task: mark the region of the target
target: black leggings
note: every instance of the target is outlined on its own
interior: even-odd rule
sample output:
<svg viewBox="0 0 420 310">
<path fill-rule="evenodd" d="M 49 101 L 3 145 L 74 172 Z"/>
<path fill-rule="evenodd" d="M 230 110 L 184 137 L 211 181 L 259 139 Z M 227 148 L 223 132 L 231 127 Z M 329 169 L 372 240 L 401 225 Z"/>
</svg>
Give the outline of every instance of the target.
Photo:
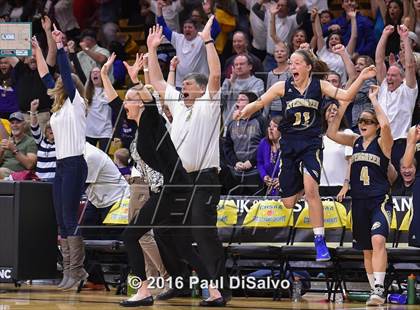
<svg viewBox="0 0 420 310">
<path fill-rule="evenodd" d="M 192 193 L 178 193 L 168 190 L 163 190 L 158 194 L 152 193 L 149 199 L 140 210 L 137 217 L 132 220 L 122 234 L 122 238 L 124 242 L 128 256 L 130 266 L 134 275 L 139 277 L 143 281 L 147 279 L 145 269 L 144 256 L 139 244 L 138 240 L 154 226 L 179 226 L 171 229 L 173 236 L 173 240 L 177 240 L 175 245 L 178 253 L 174 253 L 193 267 L 200 279 L 211 280 L 206 267 L 192 246 L 192 236 L 190 228 L 182 228 L 181 224 L 184 219 L 184 215 L 178 215 L 185 213 L 189 203 L 188 197 Z M 189 215 L 184 225 L 189 225 Z"/>
</svg>

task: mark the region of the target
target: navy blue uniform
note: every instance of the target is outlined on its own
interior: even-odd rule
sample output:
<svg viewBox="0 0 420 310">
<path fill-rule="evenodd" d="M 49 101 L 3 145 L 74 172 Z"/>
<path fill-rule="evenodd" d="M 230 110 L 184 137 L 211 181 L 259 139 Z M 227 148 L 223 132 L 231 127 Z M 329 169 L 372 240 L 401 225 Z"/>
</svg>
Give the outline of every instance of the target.
<svg viewBox="0 0 420 310">
<path fill-rule="evenodd" d="M 283 118 L 279 125 L 279 129 L 282 135 L 280 142 L 281 156 L 279 181 L 283 197 L 289 197 L 295 195 L 303 189 L 303 172 L 308 173 L 319 183 L 321 171 L 322 153 L 321 104 L 322 106 L 323 96 L 321 91 L 320 80 L 316 78 L 312 78 L 304 94 L 301 94 L 294 86 L 292 77 L 285 81 L 285 92 L 282 98 L 282 104 Z"/>
<path fill-rule="evenodd" d="M 411 223 L 409 229 L 409 234 L 408 245 L 416 247 L 420 247 L 420 141 L 416 145 L 416 150 L 415 157 L 417 165 L 416 177 L 413 190 L 413 215 Z"/>
<path fill-rule="evenodd" d="M 383 153 L 379 145 L 377 137 L 370 143 L 366 150 L 363 147 L 363 137 L 359 137 L 355 142 L 353 149 L 350 180 L 352 199 L 353 238 L 355 241 L 354 247 L 361 250 L 372 250 L 371 237 L 374 235 L 383 235 L 386 239 L 389 233 L 393 207 L 391 197 L 389 196 L 390 186 L 387 176 L 388 166 L 390 161 Z"/>
</svg>

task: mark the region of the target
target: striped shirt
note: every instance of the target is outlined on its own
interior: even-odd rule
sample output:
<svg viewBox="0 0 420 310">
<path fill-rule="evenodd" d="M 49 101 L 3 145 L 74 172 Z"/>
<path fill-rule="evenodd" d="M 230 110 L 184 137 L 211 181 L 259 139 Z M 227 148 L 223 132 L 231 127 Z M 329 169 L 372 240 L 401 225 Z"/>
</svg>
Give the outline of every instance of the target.
<svg viewBox="0 0 420 310">
<path fill-rule="evenodd" d="M 44 138 L 38 123 L 34 128 L 31 124 L 31 131 L 34 138 L 38 146 L 37 156 L 36 175 L 42 180 L 55 178 L 56 164 L 56 159 L 55 144 L 48 141 Z"/>
</svg>

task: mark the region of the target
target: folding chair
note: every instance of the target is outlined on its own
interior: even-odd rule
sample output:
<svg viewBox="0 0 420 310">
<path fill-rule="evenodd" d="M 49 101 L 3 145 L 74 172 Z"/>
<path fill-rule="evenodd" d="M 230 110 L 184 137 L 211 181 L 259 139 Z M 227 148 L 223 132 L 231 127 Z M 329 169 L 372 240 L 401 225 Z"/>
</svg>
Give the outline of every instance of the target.
<svg viewBox="0 0 420 310">
<path fill-rule="evenodd" d="M 247 271 L 253 271 L 259 269 L 267 269 L 271 271 L 271 275 L 274 279 L 276 272 L 281 275 L 282 259 L 281 253 L 283 245 L 288 244 L 291 235 L 293 224 L 293 210 L 285 208 L 283 204 L 278 200 L 263 200 L 255 203 L 242 221 L 239 233 L 237 237 L 238 244 L 229 246 L 229 254 L 233 262 L 231 275 L 242 276 Z M 274 300 L 279 292 L 275 291 L 273 296 Z"/>
<path fill-rule="evenodd" d="M 337 282 L 338 273 L 335 262 L 335 248 L 329 246 L 331 260 L 326 262 L 316 262 L 316 251 L 313 245 L 313 239 L 312 228 L 309 217 L 309 208 L 305 201 L 305 206 L 299 215 L 294 225 L 290 245 L 283 246 L 281 254 L 284 256 L 285 265 L 283 269 L 284 272 L 298 270 L 303 270 L 321 272 L 325 273 L 325 279 L 316 278 L 317 281 L 325 281 L 327 286 L 328 296 L 329 300 L 331 297 L 333 284 Z M 324 225 L 326 232 L 326 239 L 330 242 L 328 233 L 338 229 L 340 233 L 339 239 L 334 241 L 339 243 L 343 241 L 346 224 L 346 217 L 347 213 L 344 205 L 338 202 L 332 201 L 323 201 L 324 213 Z M 295 245 L 297 233 L 306 232 L 305 244 L 311 239 L 311 245 Z M 312 276 L 310 280 L 315 280 Z"/>
<path fill-rule="evenodd" d="M 413 211 L 411 206 L 404 216 L 402 221 L 398 228 L 394 245 L 394 247 L 387 249 L 388 257 L 388 275 L 386 283 L 389 285 L 396 280 L 401 291 L 401 284 L 411 273 L 416 274 L 420 274 L 420 249 L 418 248 L 408 247 L 407 241 L 408 239 L 408 232 L 413 216 Z"/>
</svg>

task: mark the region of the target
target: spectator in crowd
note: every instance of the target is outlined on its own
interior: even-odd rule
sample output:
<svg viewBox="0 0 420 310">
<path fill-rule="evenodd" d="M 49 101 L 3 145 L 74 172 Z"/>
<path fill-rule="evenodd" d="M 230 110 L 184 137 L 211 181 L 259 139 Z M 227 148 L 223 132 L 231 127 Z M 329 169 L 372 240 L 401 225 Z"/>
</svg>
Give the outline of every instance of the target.
<svg viewBox="0 0 420 310">
<path fill-rule="evenodd" d="M 12 9 L 9 15 L 9 21 L 12 22 L 18 22 L 22 21 L 22 16 L 25 2 L 22 0 L 15 0 L 13 1 L 12 2 Z"/>
<path fill-rule="evenodd" d="M 349 184 L 352 149 L 353 148 L 339 144 L 329 138 L 326 134 L 328 127 L 334 120 L 337 114 L 339 104 L 333 102 L 324 107 L 323 114 L 323 147 L 323 165 L 321 170 L 320 193 L 321 196 L 331 196 L 336 197 L 338 201 L 341 201 L 346 195 L 349 190 Z M 348 134 L 352 134 L 352 130 L 349 130 L 345 118 L 342 118 L 339 127 L 338 131 Z"/>
<path fill-rule="evenodd" d="M 194 23 L 195 21 L 198 31 L 200 32 L 202 31 L 205 25 L 207 18 L 207 16 L 203 9 L 199 7 L 192 9 L 190 18 Z"/>
<path fill-rule="evenodd" d="M 357 7 L 357 0 L 342 0 L 342 7 L 344 11 L 341 16 L 333 20 L 328 24 L 323 27 L 323 35 L 327 36 L 329 32 L 339 31 L 342 37 L 342 44 L 346 46 L 349 43 L 351 35 L 351 21 L 348 12 L 356 11 Z M 364 35 L 358 35 L 355 51 L 357 53 L 360 55 L 366 55 L 371 56 L 374 54 L 376 42 L 374 35 L 373 29 L 373 25 L 369 18 L 364 16 L 359 12 L 356 14 L 357 32 Z"/>
<path fill-rule="evenodd" d="M 372 107 L 370 100 L 368 96 L 369 90 L 371 86 L 377 84 L 376 78 L 372 78 L 364 81 L 361 87 L 358 91 L 354 99 L 351 110 L 351 128 L 354 132 L 358 133 L 358 120 L 362 112 L 367 109 Z M 346 71 L 348 72 L 349 78 L 347 82 L 346 89 L 350 86 L 359 75 L 363 69 L 370 66 L 374 64 L 373 58 L 365 55 L 360 55 L 356 57 L 354 66 L 352 63 L 348 66 L 346 63 Z"/>
<path fill-rule="evenodd" d="M 79 26 L 75 17 L 73 13 L 73 0 L 60 0 L 56 1 L 48 0 L 45 8 L 47 12 L 52 11 L 55 17 L 57 22 L 60 26 L 61 31 L 65 33 L 68 38 L 73 39 L 80 34 Z M 51 4 L 47 7 L 50 2 Z"/>
<path fill-rule="evenodd" d="M 194 185 L 199 185 L 195 192 L 191 205 L 192 211 L 191 224 L 209 227 L 204 229 L 193 229 L 193 236 L 198 245 L 198 251 L 206 264 L 212 277 L 217 278 L 226 276 L 223 248 L 217 236 L 216 224 L 217 220 L 216 208 L 220 197 L 220 190 L 218 174 L 220 160 L 218 131 L 220 127 L 220 85 L 221 71 L 219 58 L 211 37 L 211 29 L 214 19 L 212 15 L 200 36 L 206 49 L 208 65 L 210 72 L 208 79 L 205 75 L 193 73 L 184 77 L 182 93 L 177 91 L 165 82 L 158 65 L 157 58 L 157 48 L 161 41 L 160 35 L 162 30 L 160 28 L 148 37 L 149 64 L 150 82 L 168 106 L 173 116 L 173 120 L 170 134 L 184 167 L 194 181 Z M 222 304 L 226 301 L 212 298 L 207 304 Z M 182 63 L 181 59 L 177 71 Z"/>
<path fill-rule="evenodd" d="M 12 75 L 12 67 L 8 62 L 7 58 L 0 58 L 0 118 L 4 119 L 8 119 L 11 114 L 19 110 L 16 91 L 16 86 L 14 82 L 15 80 Z"/>
<path fill-rule="evenodd" d="M 101 225 L 113 205 L 121 200 L 130 196 L 129 185 L 123 175 L 119 172 L 118 168 L 107 154 L 89 143 L 86 143 L 84 154 L 88 169 L 86 181 L 87 186 L 86 191 L 88 202 L 84 212 L 83 221 L 83 225 Z"/>
<path fill-rule="evenodd" d="M 303 1 L 298 1 L 299 9 L 296 14 L 289 15 L 289 8 L 287 0 L 277 0 L 276 8 L 270 11 L 266 10 L 262 10 L 262 6 L 263 0 L 258 0 L 252 8 L 254 12 L 260 19 L 264 21 L 265 27 L 267 31 L 267 36 L 266 47 L 267 55 L 265 59 L 264 64 L 266 71 L 269 71 L 276 67 L 276 63 L 273 55 L 274 53 L 274 47 L 275 43 L 271 37 L 269 30 L 272 22 L 275 24 L 276 34 L 279 40 L 285 42 L 289 42 L 294 32 L 302 22 L 305 13 L 306 15 L 307 9 Z M 276 11 L 275 16 L 270 13 Z"/>
<path fill-rule="evenodd" d="M 86 29 L 82 32 L 79 44 L 82 50 L 76 54 L 79 61 L 85 77 L 89 77 L 92 70 L 96 67 L 101 67 L 103 63 L 105 63 L 110 54 L 108 50 L 98 45 L 96 39 L 96 32 L 91 29 Z M 113 74 L 111 68 L 110 75 L 111 81 L 113 81 Z"/>
<path fill-rule="evenodd" d="M 68 276 L 64 275 L 59 287 L 67 291 L 83 280 L 87 280 L 88 274 L 83 266 L 85 256 L 83 239 L 77 229 L 78 222 L 77 213 L 87 174 L 87 165 L 83 155 L 86 145 L 86 117 L 87 107 L 84 97 L 84 88 L 77 76 L 71 74 L 71 70 L 63 43 L 63 34 L 55 26 L 52 34 L 58 50 L 57 55 L 58 64 L 61 76 L 54 82 L 37 42 L 33 40 L 38 67 L 37 68 L 40 76 L 48 89 L 48 93 L 54 100 L 51 119 L 51 126 L 53 130 L 56 147 L 57 167 L 53 187 L 53 195 L 57 221 L 60 231 L 60 244 L 69 249 L 70 257 L 68 271 Z"/>
<path fill-rule="evenodd" d="M 3 17 L 3 18 L 10 15 L 11 9 L 12 11 L 12 6 L 10 4 L 8 0 L 0 0 L 0 18 Z"/>
<path fill-rule="evenodd" d="M 23 114 L 20 112 L 16 112 L 10 115 L 9 119 L 11 127 L 11 139 L 4 139 L 1 141 L 0 156 L 1 163 L 0 172 L 0 179 L 4 179 L 13 173 L 25 170 L 33 170 L 37 161 L 37 148 L 35 140 L 24 132 L 26 123 Z"/>
<path fill-rule="evenodd" d="M 246 120 L 235 120 L 235 116 L 229 121 L 225 134 L 226 136 L 223 148 L 226 161 L 231 173 L 232 182 L 230 188 L 235 190 L 229 194 L 246 195 L 253 195 L 261 189 L 261 184 L 257 168 L 257 149 L 260 142 L 264 135 L 265 129 L 265 123 L 259 111 Z M 247 104 L 258 99 L 255 93 L 242 91 L 239 94 L 236 101 L 234 114 L 238 114 Z"/>
<path fill-rule="evenodd" d="M 415 62 L 410 40 L 408 36 L 409 32 L 406 26 L 401 25 L 398 30 L 401 39 L 404 44 L 405 56 L 405 72 L 399 65 L 391 65 L 387 71 L 385 64 L 385 49 L 386 43 L 390 35 L 394 32 L 394 28 L 391 24 L 385 27 L 377 48 L 376 55 L 377 79 L 381 86 L 378 97 L 381 106 L 389 120 L 394 140 L 391 159 L 395 168 L 399 171 L 400 160 L 403 156 L 406 145 L 406 136 L 411 124 L 412 116 L 418 92 L 415 69 Z"/>
<path fill-rule="evenodd" d="M 351 10 L 347 11 L 352 27 L 351 36 L 344 51 L 338 54 L 338 49 L 343 47 L 341 35 L 337 32 L 333 32 L 329 34 L 326 41 L 324 41 L 318 12 L 313 9 L 311 16 L 314 33 L 316 40 L 317 54 L 320 60 L 324 61 L 332 71 L 338 72 L 340 74 L 342 83 L 345 84 L 347 80 L 347 75 L 345 65 L 345 61 L 351 62 L 350 55 L 354 54 L 358 34 L 356 20 L 356 12 Z"/>
<path fill-rule="evenodd" d="M 403 157 L 400 163 L 400 171 L 399 176 L 392 186 L 392 195 L 397 196 L 412 196 L 413 194 L 414 184 L 416 180 L 416 169 L 417 163 L 414 158 L 410 166 L 404 166 Z"/>
<path fill-rule="evenodd" d="M 130 178 L 131 174 L 131 168 L 129 165 L 130 153 L 128 149 L 124 148 L 119 148 L 114 154 L 114 162 L 120 172 L 124 177 L 127 181 Z"/>
<path fill-rule="evenodd" d="M 114 162 L 120 172 L 125 178 L 130 180 L 130 199 L 129 206 L 130 210 L 135 208 L 138 212 L 138 206 L 144 204 L 144 197 L 141 193 L 143 189 L 137 182 L 138 178 L 143 178 L 149 186 L 151 192 L 158 193 L 163 185 L 163 176 L 146 165 L 141 159 L 136 149 L 137 137 L 130 144 L 131 154 L 139 173 L 136 177 L 130 179 L 131 173 L 131 168 L 127 166 L 130 155 L 128 150 L 123 148 L 116 151 L 114 155 Z M 148 275 L 162 276 L 165 280 L 169 277 L 164 266 L 152 232 L 148 232 L 141 237 L 139 241 L 145 255 L 146 271 Z M 110 101 L 110 105 L 117 106 L 121 106 L 122 102 L 117 93 L 114 89 L 108 75 L 110 66 L 111 67 L 117 55 L 112 54 L 101 70 L 101 75 L 107 99 Z M 138 73 L 141 68 L 141 57 L 137 57 L 135 62 L 132 66 L 126 65 L 130 77 L 134 83 L 138 83 Z M 132 216 L 138 216 L 133 212 Z"/>
<path fill-rule="evenodd" d="M 99 143 L 99 147 L 102 151 L 107 152 L 107 148 L 109 148 L 109 142 L 112 137 L 112 132 L 113 128 L 112 123 L 112 110 L 105 95 L 99 67 L 94 67 L 90 73 L 88 81 L 85 88 L 85 93 L 89 108 L 87 116 L 86 139 L 88 142 L 95 146 Z"/>
<path fill-rule="evenodd" d="M 37 118 L 39 104 L 39 100 L 36 99 L 31 102 L 30 119 L 30 123 L 31 131 L 32 135 L 35 140 L 38 147 L 37 155 L 36 174 L 40 180 L 48 182 L 53 182 L 54 180 L 56 168 L 56 155 L 55 148 L 54 135 L 51 127 L 49 123 L 47 123 L 44 132 L 41 131 L 38 121 L 38 116 Z"/>
<path fill-rule="evenodd" d="M 274 56 L 277 63 L 277 67 L 272 70 L 268 73 L 267 80 L 267 89 L 274 85 L 277 81 L 283 81 L 287 80 L 287 78 L 291 77 L 291 73 L 289 69 L 288 59 L 290 55 L 290 51 L 286 43 L 281 41 L 276 43 Z M 264 112 L 265 115 L 275 116 L 281 114 L 282 109 L 281 98 L 276 98 L 269 107 L 266 108 Z"/>
<path fill-rule="evenodd" d="M 257 56 L 248 51 L 248 47 L 249 43 L 248 39 L 245 33 L 241 31 L 236 31 L 233 36 L 232 46 L 233 48 L 234 54 L 226 60 L 225 65 L 225 69 L 223 75 L 226 78 L 230 78 L 233 71 L 234 61 L 237 55 L 247 55 L 252 65 L 252 74 L 255 74 L 258 78 L 265 79 L 265 74 L 264 69 L 261 62 Z"/>
<path fill-rule="evenodd" d="M 370 0 L 371 7 L 372 17 L 374 21 L 374 32 L 377 43 L 380 40 L 384 26 L 391 25 L 395 27 L 401 24 L 405 23 L 406 18 L 411 14 L 409 14 L 410 8 L 410 0 L 389 0 L 385 1 L 381 0 Z M 391 53 L 398 54 L 400 47 L 400 38 L 397 32 L 393 32 L 387 42 L 385 54 L 388 55 Z"/>
<path fill-rule="evenodd" d="M 420 247 L 420 244 L 418 236 L 420 235 L 420 192 L 419 188 L 420 184 L 420 168 L 416 167 L 416 171 L 415 182 L 413 188 L 413 213 L 411 223 L 409 229 L 409 235 L 408 242 L 409 246 Z M 407 137 L 407 145 L 401 164 L 402 167 L 412 167 L 413 165 L 417 165 L 420 161 L 420 125 L 415 125 L 410 128 Z"/>
<path fill-rule="evenodd" d="M 252 7 L 260 0 L 239 0 L 238 2 L 242 3 L 246 7 L 249 12 L 250 10 L 249 18 L 251 29 L 252 41 L 251 43 L 252 47 L 251 51 L 262 61 L 263 61 L 266 55 L 266 50 L 267 30 L 264 25 L 264 21 L 258 17 L 252 9 Z M 264 1 L 261 6 L 261 11 L 265 12 L 264 11 L 269 4 Z"/>
<path fill-rule="evenodd" d="M 224 127 L 229 122 L 235 109 L 235 105 L 238 95 L 241 91 L 245 91 L 254 93 L 259 97 L 264 91 L 264 82 L 252 74 L 252 65 L 247 55 L 237 55 L 233 63 L 234 67 L 233 72 L 230 79 L 226 78 L 222 84 L 221 93 L 222 98 L 221 98 L 223 113 L 223 117 Z"/>
<path fill-rule="evenodd" d="M 414 16 L 411 17 L 412 20 L 410 25 L 409 28 L 414 31 L 418 38 L 419 36 L 420 38 L 420 1 L 417 0 L 413 0 L 412 4 L 414 11 Z M 417 51 L 419 51 L 420 46 L 417 46 Z"/>
<path fill-rule="evenodd" d="M 264 182 L 265 195 L 278 196 L 279 194 L 279 181 L 278 176 L 280 172 L 280 144 L 279 142 L 281 134 L 278 127 L 280 123 L 280 116 L 271 117 L 267 131 L 266 137 L 260 141 L 257 151 L 257 166 L 261 180 Z"/>
<path fill-rule="evenodd" d="M 322 28 L 325 25 L 329 24 L 334 17 L 334 16 L 331 11 L 327 10 L 324 10 L 318 9 L 320 13 L 319 12 L 320 17 L 320 21 Z"/>
<path fill-rule="evenodd" d="M 150 6 L 150 10 L 156 17 L 156 18 L 161 15 L 164 18 L 167 25 L 170 29 L 178 33 L 180 32 L 180 25 L 179 14 L 183 9 L 183 5 L 181 0 L 145 0 Z M 159 11 L 160 9 L 162 13 L 159 15 L 158 9 Z"/>
<path fill-rule="evenodd" d="M 24 62 L 15 57 L 9 57 L 9 62 L 14 69 L 14 75 L 16 78 L 16 87 L 19 106 L 19 110 L 23 113 L 26 122 L 30 121 L 29 113 L 30 109 L 30 103 L 35 99 L 39 99 L 38 120 L 42 131 L 44 130 L 46 124 L 50 118 L 50 112 L 52 101 L 50 97 L 47 93 L 47 90 L 37 72 L 37 60 L 34 55 L 30 57 L 26 57 Z M 51 34 L 51 21 L 46 15 L 42 20 L 42 26 L 47 36 L 48 44 L 48 53 L 46 59 L 49 71 L 53 73 L 56 62 L 56 56 L 57 50 Z"/>
<path fill-rule="evenodd" d="M 198 31 L 195 23 L 191 20 L 184 21 L 183 26 L 183 33 L 181 34 L 170 29 L 167 25 L 160 11 L 158 11 L 158 22 L 163 28 L 164 36 L 170 41 L 176 52 L 179 62 L 176 73 L 176 87 L 180 88 L 185 77 L 188 73 L 193 72 L 208 75 L 209 73 L 208 61 L 206 57 L 206 53 L 205 44 L 198 35 Z M 220 31 L 220 28 L 216 20 L 212 27 L 212 38 L 214 41 Z"/>
</svg>

